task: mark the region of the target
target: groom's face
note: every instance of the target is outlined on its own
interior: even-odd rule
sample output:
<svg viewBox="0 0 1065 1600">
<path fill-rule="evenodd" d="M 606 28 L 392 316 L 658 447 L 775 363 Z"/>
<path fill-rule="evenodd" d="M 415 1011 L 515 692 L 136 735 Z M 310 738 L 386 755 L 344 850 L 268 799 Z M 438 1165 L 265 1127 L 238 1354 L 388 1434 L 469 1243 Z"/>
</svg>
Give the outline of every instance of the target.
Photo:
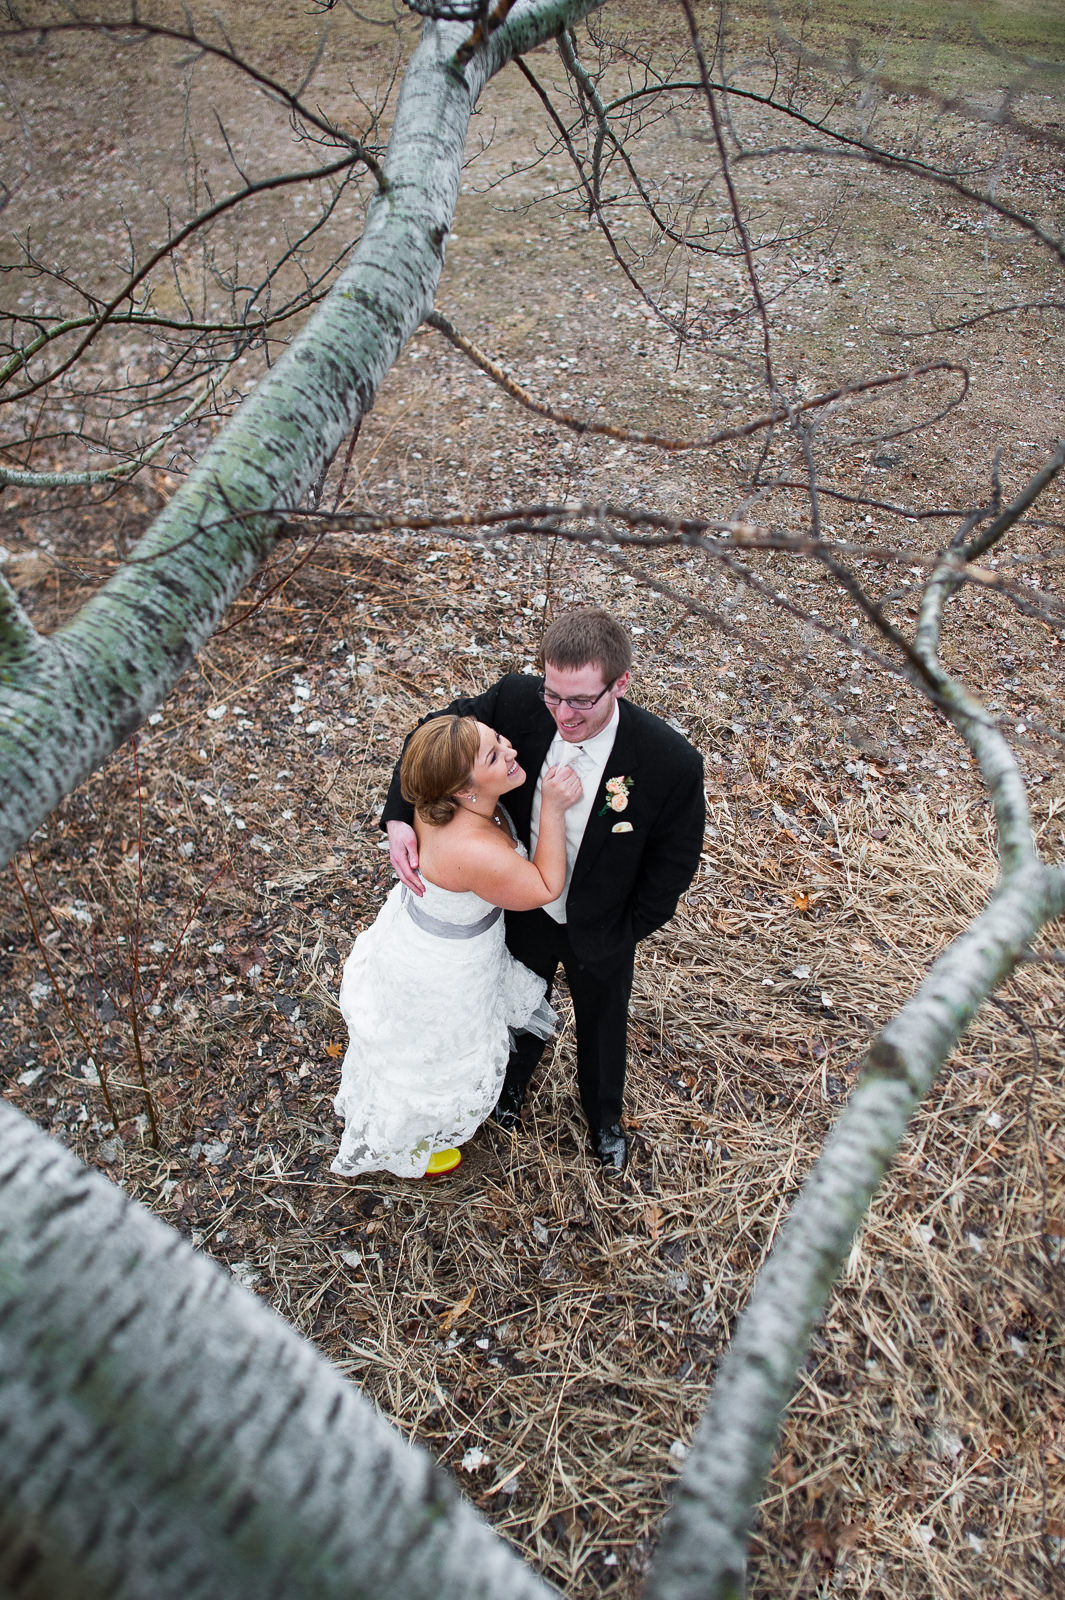
<svg viewBox="0 0 1065 1600">
<path fill-rule="evenodd" d="M 581 743 L 593 737 L 608 724 L 613 714 L 615 702 L 625 692 L 630 676 L 627 671 L 607 686 L 602 666 L 593 663 L 577 668 L 564 668 L 547 661 L 544 667 L 544 693 L 558 698 L 559 703 L 548 705 L 561 735 L 566 742 Z M 571 699 L 595 703 L 576 707 L 566 703 Z"/>
</svg>

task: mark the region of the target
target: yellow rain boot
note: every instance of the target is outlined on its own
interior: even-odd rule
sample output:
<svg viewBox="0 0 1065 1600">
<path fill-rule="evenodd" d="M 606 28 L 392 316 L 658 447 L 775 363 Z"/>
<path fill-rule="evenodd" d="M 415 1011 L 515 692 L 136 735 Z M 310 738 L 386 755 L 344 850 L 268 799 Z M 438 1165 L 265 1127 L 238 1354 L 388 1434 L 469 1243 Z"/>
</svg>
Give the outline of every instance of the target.
<svg viewBox="0 0 1065 1600">
<path fill-rule="evenodd" d="M 457 1148 L 449 1148 L 434 1153 L 429 1159 L 426 1169 L 425 1176 L 435 1176 L 444 1174 L 452 1171 L 458 1167 L 462 1160 L 461 1151 Z"/>
</svg>

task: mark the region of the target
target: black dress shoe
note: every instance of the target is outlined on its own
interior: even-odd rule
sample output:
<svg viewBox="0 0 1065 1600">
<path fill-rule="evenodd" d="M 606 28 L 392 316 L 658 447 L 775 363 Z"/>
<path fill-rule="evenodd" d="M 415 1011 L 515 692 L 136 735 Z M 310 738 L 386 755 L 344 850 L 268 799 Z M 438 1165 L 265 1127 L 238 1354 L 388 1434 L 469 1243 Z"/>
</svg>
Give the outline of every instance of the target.
<svg viewBox="0 0 1065 1600">
<path fill-rule="evenodd" d="M 615 1123 L 591 1132 L 591 1144 L 593 1153 L 606 1170 L 620 1174 L 624 1169 L 627 1158 L 627 1140 L 619 1124 Z"/>
<path fill-rule="evenodd" d="M 514 1132 L 520 1127 L 523 1106 L 525 1099 L 525 1089 L 504 1083 L 492 1116 L 493 1122 L 505 1132 Z"/>
</svg>

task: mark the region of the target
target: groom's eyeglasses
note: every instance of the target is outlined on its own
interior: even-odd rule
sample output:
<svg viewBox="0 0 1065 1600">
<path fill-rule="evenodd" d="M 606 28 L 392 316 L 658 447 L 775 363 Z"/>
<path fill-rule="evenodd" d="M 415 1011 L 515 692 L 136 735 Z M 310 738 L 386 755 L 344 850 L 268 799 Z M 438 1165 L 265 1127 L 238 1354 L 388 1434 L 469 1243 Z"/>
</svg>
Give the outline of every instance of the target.
<svg viewBox="0 0 1065 1600">
<path fill-rule="evenodd" d="M 593 708 L 612 687 L 613 683 L 609 683 L 594 697 L 585 696 L 565 697 L 547 689 L 542 684 L 538 692 L 539 698 L 551 709 L 555 709 L 564 704 L 573 710 L 584 711 Z"/>
</svg>

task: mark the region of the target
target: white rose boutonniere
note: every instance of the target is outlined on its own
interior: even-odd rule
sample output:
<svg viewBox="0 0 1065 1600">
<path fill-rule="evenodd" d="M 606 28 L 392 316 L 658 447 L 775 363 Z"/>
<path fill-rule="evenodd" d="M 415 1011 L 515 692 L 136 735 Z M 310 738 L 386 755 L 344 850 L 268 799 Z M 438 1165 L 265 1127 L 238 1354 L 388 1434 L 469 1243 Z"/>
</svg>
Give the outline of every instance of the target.
<svg viewBox="0 0 1065 1600">
<path fill-rule="evenodd" d="M 602 816 L 609 811 L 620 813 L 626 811 L 629 801 L 628 792 L 633 786 L 632 777 L 618 776 L 607 780 L 605 785 L 606 799 L 598 814 Z"/>
</svg>

